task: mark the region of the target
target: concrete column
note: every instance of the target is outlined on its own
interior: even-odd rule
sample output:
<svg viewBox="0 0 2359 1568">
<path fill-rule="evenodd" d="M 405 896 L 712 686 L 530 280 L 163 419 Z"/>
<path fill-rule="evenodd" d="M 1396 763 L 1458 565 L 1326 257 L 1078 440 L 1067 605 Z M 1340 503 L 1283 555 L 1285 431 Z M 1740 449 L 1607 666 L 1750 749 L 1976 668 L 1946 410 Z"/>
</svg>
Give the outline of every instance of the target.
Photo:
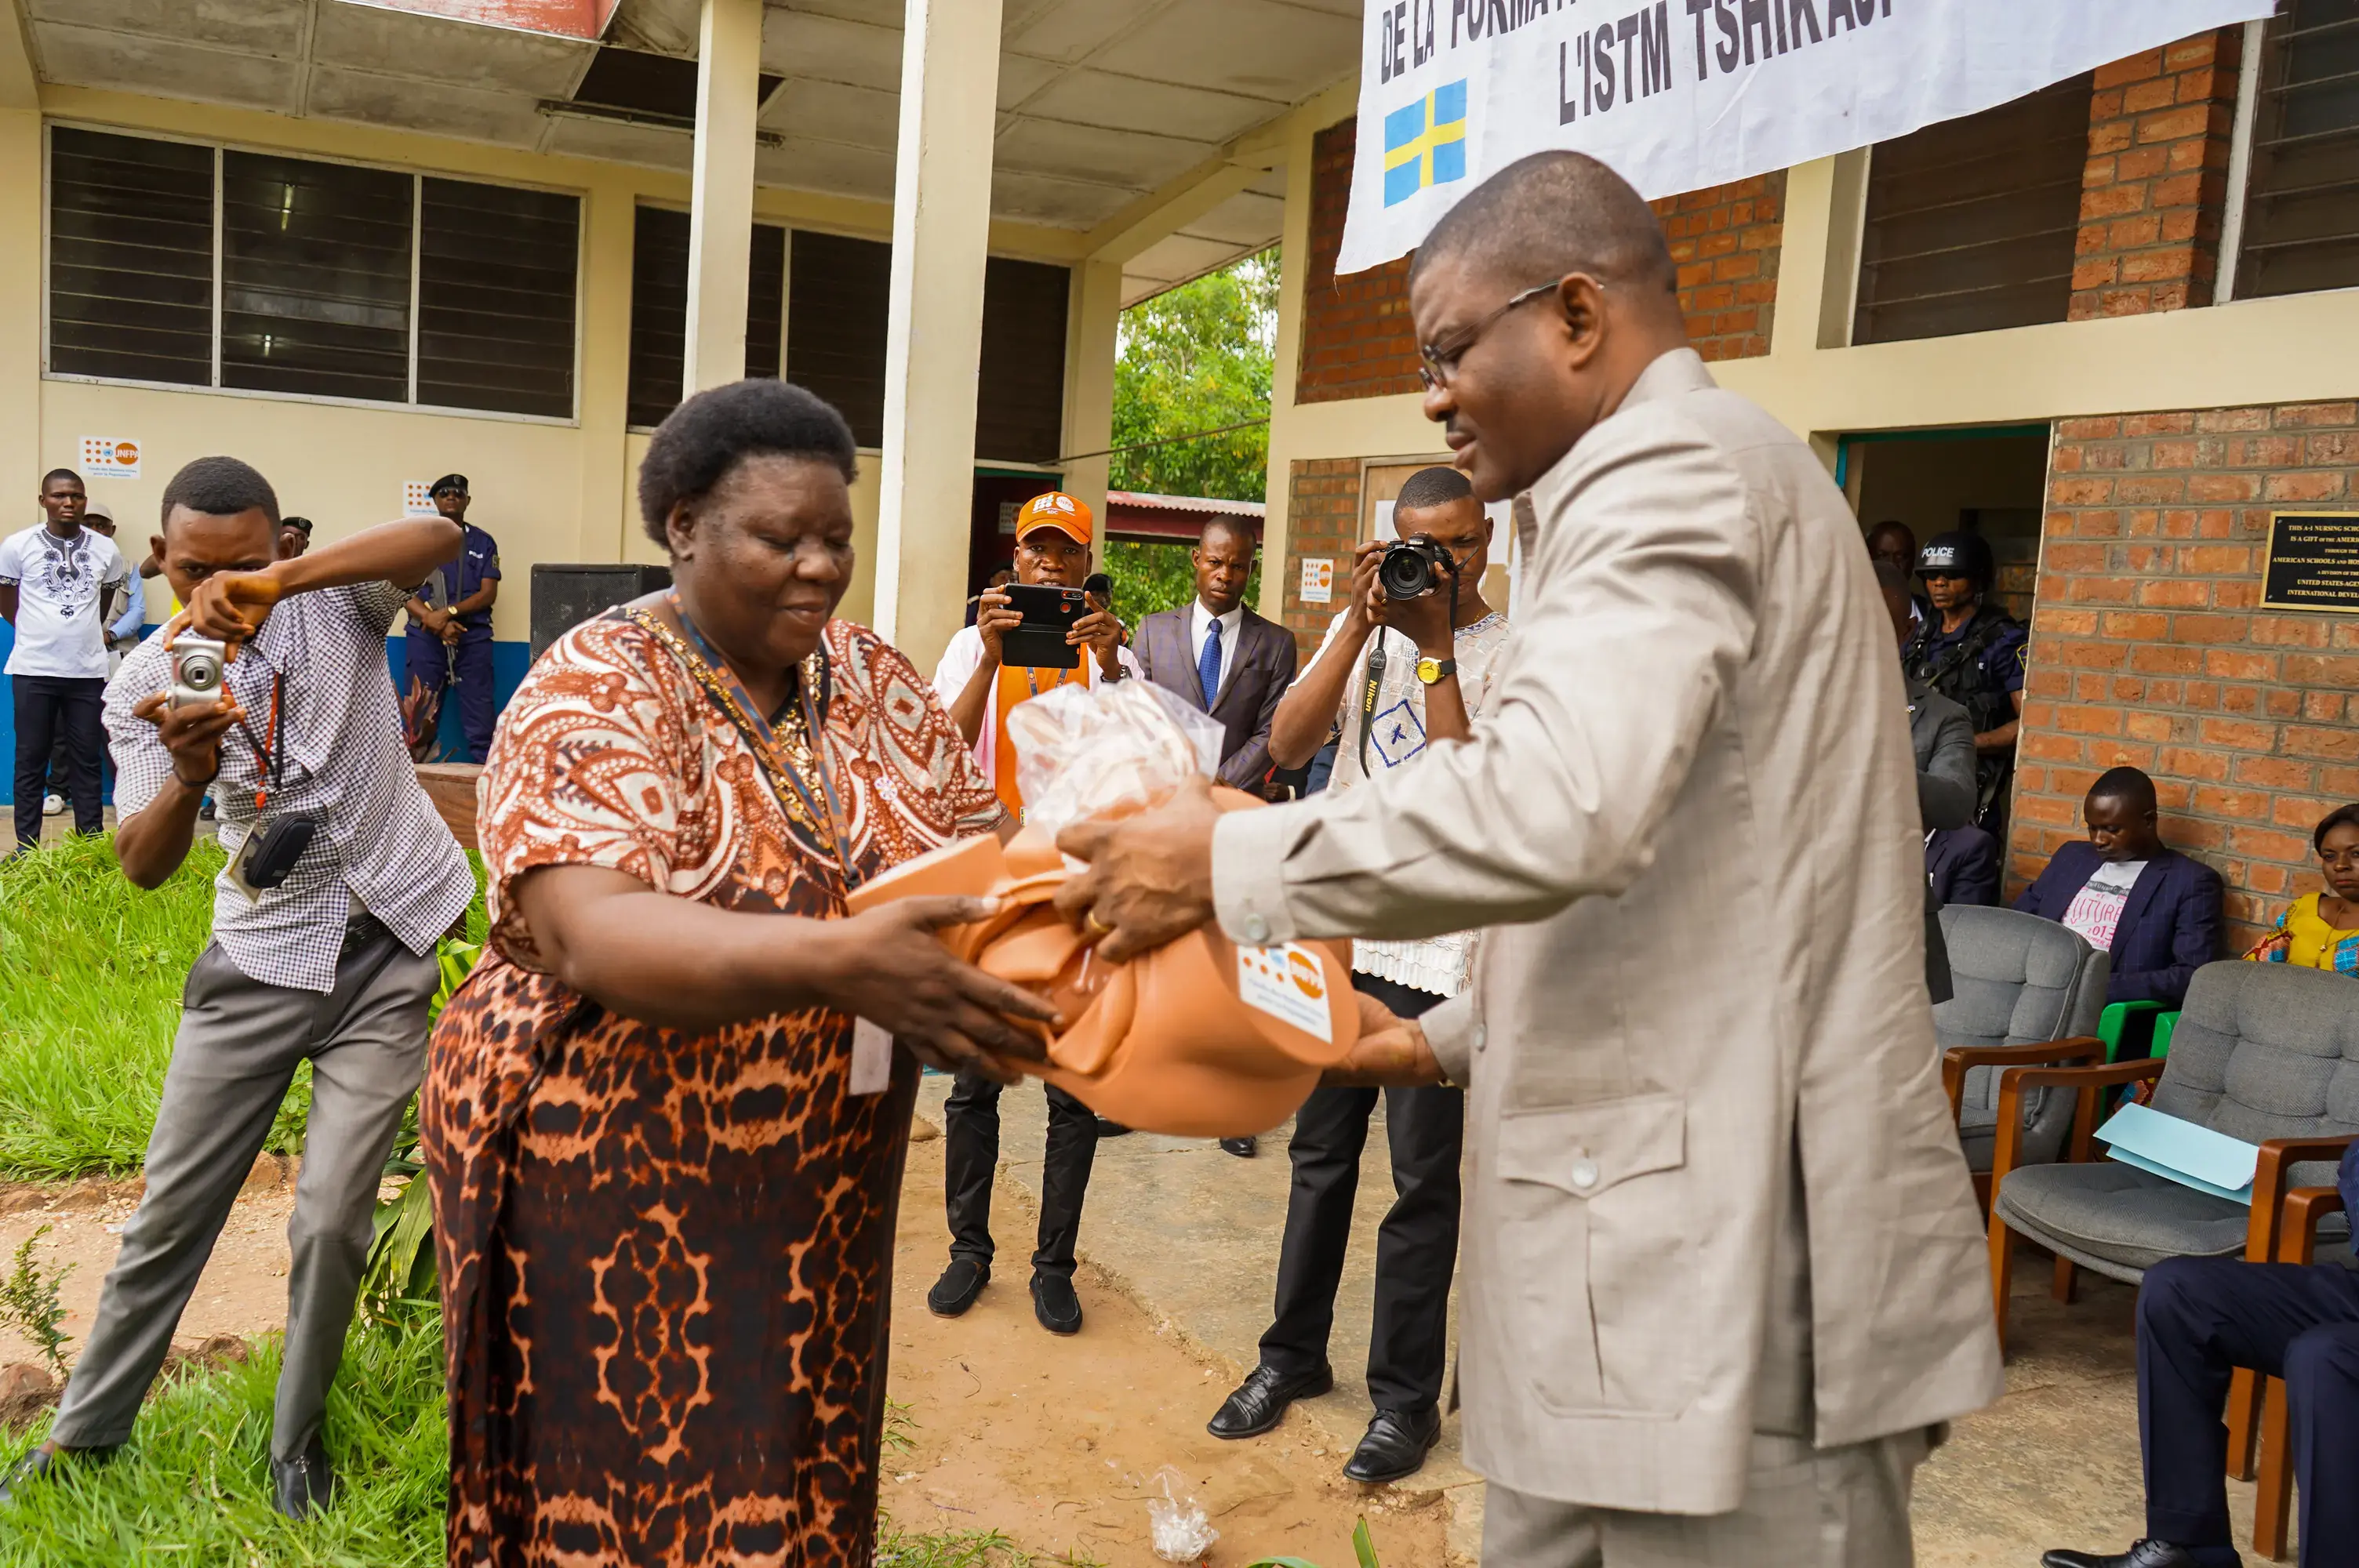
<svg viewBox="0 0 2359 1568">
<path fill-rule="evenodd" d="M 1069 320 L 1066 412 L 1062 450 L 1068 453 L 1101 453 L 1111 446 L 1117 330 L 1122 308 L 1122 264 L 1093 258 L 1074 267 L 1072 304 Z M 1103 560 L 1103 524 L 1112 459 L 1101 455 L 1065 464 L 1063 489 L 1088 503 L 1101 523 L 1098 556 Z"/>
<path fill-rule="evenodd" d="M 0 400 L 18 413 L 0 424 L 0 471 L 36 476 L 43 470 L 41 408 L 42 236 L 46 232 L 38 88 L 19 15 L 13 6 L 0 20 Z"/>
<path fill-rule="evenodd" d="M 744 377 L 744 336 L 747 309 L 763 0 L 701 0 L 683 395 Z"/>
<path fill-rule="evenodd" d="M 1001 0 L 908 0 L 897 156 L 875 626 L 926 672 L 962 621 L 971 526 L 975 420 L 1002 11 Z"/>
<path fill-rule="evenodd" d="M 631 559 L 631 536 L 640 529 L 634 496 L 636 475 L 627 471 L 627 389 L 631 264 L 636 207 L 631 180 L 625 178 L 602 178 L 584 195 L 581 241 L 582 257 L 582 350 L 577 403 L 580 424 L 580 474 L 579 532 L 573 558 L 589 563 Z"/>
<path fill-rule="evenodd" d="M 1291 463 L 1299 449 L 1323 456 L 1315 438 L 1307 438 L 1299 429 L 1296 396 L 1309 265 L 1313 144 L 1317 127 L 1306 123 L 1293 125 L 1285 148 L 1286 189 L 1281 243 L 1279 296 L 1275 343 L 1262 550 L 1263 567 L 1259 613 L 1275 622 L 1282 622 L 1288 570 L 1298 570 L 1288 554 Z"/>
</svg>

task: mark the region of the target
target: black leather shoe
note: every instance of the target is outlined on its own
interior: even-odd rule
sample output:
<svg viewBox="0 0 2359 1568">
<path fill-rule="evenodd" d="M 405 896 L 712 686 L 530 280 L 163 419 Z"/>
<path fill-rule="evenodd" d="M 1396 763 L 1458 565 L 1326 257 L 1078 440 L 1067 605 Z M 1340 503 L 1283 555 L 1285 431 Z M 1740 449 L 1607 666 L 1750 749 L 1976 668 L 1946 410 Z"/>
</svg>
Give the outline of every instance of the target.
<svg viewBox="0 0 2359 1568">
<path fill-rule="evenodd" d="M 1381 1484 L 1407 1476 L 1420 1468 L 1440 1434 L 1440 1416 L 1438 1407 L 1418 1415 L 1379 1409 L 1343 1472 L 1349 1480 L 1366 1484 Z"/>
<path fill-rule="evenodd" d="M 321 1442 L 315 1438 L 301 1455 L 290 1461 L 271 1460 L 275 1510 L 288 1519 L 300 1519 L 327 1509 L 334 1498 L 334 1475 Z"/>
<path fill-rule="evenodd" d="M 1096 1134 L 1101 1139 L 1125 1136 L 1132 1132 L 1133 1129 L 1103 1116 L 1097 1116 L 1094 1119 Z"/>
<path fill-rule="evenodd" d="M 927 1303 L 930 1312 L 939 1316 L 952 1317 L 962 1315 L 970 1308 L 991 1277 L 988 1266 L 965 1258 L 953 1258 L 927 1296 Z"/>
<path fill-rule="evenodd" d="M 2197 1561 L 2187 1550 L 2160 1541 L 2145 1538 L 2135 1542 L 2126 1552 L 2116 1554 L 2102 1554 L 2059 1549 L 2044 1552 L 2041 1562 L 2044 1568 L 2199 1568 Z"/>
<path fill-rule="evenodd" d="M 36 1484 L 60 1465 L 70 1460 L 82 1464 L 105 1464 L 115 1456 L 117 1449 L 113 1446 L 49 1450 L 45 1444 L 25 1454 L 0 1478 L 0 1509 L 12 1505 L 29 1484 Z"/>
<path fill-rule="evenodd" d="M 58 1454 L 45 1446 L 38 1446 L 20 1457 L 0 1479 L 0 1507 L 13 1505 L 23 1491 L 45 1476 L 58 1461 Z"/>
<path fill-rule="evenodd" d="M 1032 1279 L 1030 1288 L 1037 1319 L 1044 1328 L 1061 1336 L 1078 1334 L 1082 1325 L 1082 1310 L 1071 1279 L 1064 1276 L 1036 1272 Z"/>
<path fill-rule="evenodd" d="M 1219 1140 L 1219 1145 L 1223 1152 L 1236 1157 L 1248 1159 L 1256 1157 L 1257 1151 L 1257 1138 L 1253 1136 Z"/>
<path fill-rule="evenodd" d="M 1222 1439 L 1241 1439 L 1261 1434 L 1277 1427 L 1290 1403 L 1299 1399 L 1317 1397 L 1331 1391 L 1333 1386 L 1332 1368 L 1323 1365 L 1310 1372 L 1291 1378 L 1265 1364 L 1257 1366 L 1227 1399 L 1208 1424 L 1208 1433 Z"/>
</svg>

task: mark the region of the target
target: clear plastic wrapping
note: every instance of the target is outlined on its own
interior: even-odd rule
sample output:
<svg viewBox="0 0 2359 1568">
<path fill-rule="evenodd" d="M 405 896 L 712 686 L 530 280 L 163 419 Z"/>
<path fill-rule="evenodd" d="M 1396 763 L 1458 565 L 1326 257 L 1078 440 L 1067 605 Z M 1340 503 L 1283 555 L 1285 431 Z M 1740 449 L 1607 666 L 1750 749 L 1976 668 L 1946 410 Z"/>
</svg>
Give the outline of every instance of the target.
<svg viewBox="0 0 2359 1568">
<path fill-rule="evenodd" d="M 1167 794 L 1194 773 L 1216 774 L 1223 727 L 1167 690 L 1142 680 L 1095 686 L 1065 685 L 1016 706 L 1006 718 L 1009 737 L 1016 748 L 1017 784 L 1026 805 L 1025 822 L 1054 838 L 1066 826 L 1125 805 L 1142 805 Z"/>
<path fill-rule="evenodd" d="M 1193 1495 L 1182 1489 L 1175 1497 L 1174 1483 L 1184 1488 L 1187 1478 L 1168 1465 L 1154 1476 L 1164 1495 L 1147 1499 L 1151 1547 L 1158 1559 L 1175 1564 L 1199 1564 L 1219 1538 L 1219 1532 L 1211 1525 L 1205 1509 Z"/>
</svg>

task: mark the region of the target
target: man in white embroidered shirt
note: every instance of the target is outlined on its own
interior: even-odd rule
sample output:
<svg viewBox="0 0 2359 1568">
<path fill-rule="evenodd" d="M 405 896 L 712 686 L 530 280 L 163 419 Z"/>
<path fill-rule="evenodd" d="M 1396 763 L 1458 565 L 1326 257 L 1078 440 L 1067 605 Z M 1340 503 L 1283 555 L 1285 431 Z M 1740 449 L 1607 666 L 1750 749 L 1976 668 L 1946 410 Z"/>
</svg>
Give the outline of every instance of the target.
<svg viewBox="0 0 2359 1568">
<path fill-rule="evenodd" d="M 203 796 L 216 795 L 222 844 L 234 859 L 217 883 L 212 942 L 193 966 L 146 1165 L 147 1183 L 49 1438 L 0 1483 L 0 1500 L 71 1452 L 110 1449 L 125 1442 L 211 1249 L 300 1062 L 313 1064 L 312 1101 L 292 1222 L 288 1314 L 271 1448 L 276 1507 L 294 1518 L 328 1505 L 333 1483 L 320 1429 L 367 1250 L 381 1166 L 422 1068 L 427 1010 L 436 984 L 435 942 L 467 908 L 473 882 L 464 857 L 415 780 L 386 666 L 385 634 L 410 589 L 459 547 L 457 525 L 440 517 L 390 522 L 296 559 L 280 559 L 278 503 L 262 474 L 232 458 L 191 461 L 165 488 L 157 548 L 184 613 L 131 654 L 109 687 L 104 716 L 118 772 L 116 854 L 128 879 L 157 887 L 186 859 Z M 219 700 L 172 703 L 174 637 L 213 637 L 233 645 Z M 275 883 L 268 863 L 292 849 L 292 864 Z"/>
<path fill-rule="evenodd" d="M 1348 605 L 1334 617 L 1318 654 L 1279 702 L 1270 723 L 1269 753 L 1281 767 L 1305 764 L 1332 733 L 1342 741 L 1328 790 L 1342 792 L 1416 762 L 1430 741 L 1462 741 L 1483 706 L 1508 623 L 1481 596 L 1492 528 L 1465 476 L 1436 466 L 1409 476 L 1394 505 L 1394 528 L 1401 540 L 1427 539 L 1446 548 L 1457 576 L 1414 600 L 1390 600 L 1377 576 L 1386 539 L 1359 546 Z M 1386 1483 L 1418 1470 L 1437 1436 L 1448 1342 L 1447 1303 L 1457 1249 L 1464 1095 L 1459 1087 L 1433 1085 L 1386 1088 L 1386 1129 L 1396 1199 L 1379 1227 L 1367 1385 L 1375 1413 L 1343 1473 L 1361 1483 Z M 1326 1350 L 1350 1230 L 1361 1155 L 1379 1090 L 1335 1086 L 1316 1090 L 1297 1113 L 1289 1150 L 1292 1181 L 1278 1262 L 1273 1322 L 1261 1338 L 1258 1365 L 1212 1417 L 1208 1430 L 1223 1438 L 1249 1437 L 1275 1428 L 1293 1399 L 1324 1393 L 1333 1381 Z M 1353 985 L 1399 1017 L 1416 1017 L 1467 987 L 1473 938 L 1463 933 L 1419 940 L 1353 942 Z"/>
</svg>

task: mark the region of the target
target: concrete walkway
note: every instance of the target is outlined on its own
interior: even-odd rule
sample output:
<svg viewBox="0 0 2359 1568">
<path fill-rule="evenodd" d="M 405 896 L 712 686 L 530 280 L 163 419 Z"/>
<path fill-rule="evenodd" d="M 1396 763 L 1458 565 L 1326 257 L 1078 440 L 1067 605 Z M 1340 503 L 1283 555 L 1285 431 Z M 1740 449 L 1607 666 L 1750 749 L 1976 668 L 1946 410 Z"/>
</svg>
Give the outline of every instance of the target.
<svg viewBox="0 0 2359 1568">
<path fill-rule="evenodd" d="M 2133 1289 L 2083 1272 L 2076 1303 L 2055 1303 L 2045 1257 L 2026 1249 L 2017 1268 L 2006 1394 L 1998 1404 L 1957 1423 L 1951 1440 L 1919 1474 L 1913 1511 L 1919 1568 L 2032 1568 L 2049 1546 L 2120 1551 L 2143 1531 L 2134 1373 Z M 1268 1314 L 1288 1179 L 1285 1130 L 1263 1139 L 1258 1159 L 1237 1160 L 1209 1142 L 1139 1133 L 1100 1143 L 1082 1228 L 1084 1307 L 1093 1283 L 1130 1295 L 1234 1380 L 1253 1366 Z M 1339 1381 L 1332 1394 L 1295 1406 L 1339 1466 L 1373 1413 L 1364 1387 L 1375 1227 L 1391 1195 L 1380 1115 L 1370 1135 L 1331 1353 Z M 1460 1460 L 1458 1422 L 1451 1417 L 1427 1467 L 1395 1490 L 1449 1509 L 1453 1564 L 1478 1561 L 1482 1483 Z M 1038 1198 L 1046 1100 L 1029 1083 L 1003 1097 L 1003 1173 Z M 1032 1238 L 1005 1224 L 997 1231 L 1001 1279 L 1021 1287 Z M 2229 1484 L 2237 1542 L 2249 1547 L 2254 1487 Z M 948 1080 L 929 1076 L 919 1112 L 939 1128 Z M 1206 1420 L 1226 1392 L 1207 1388 Z"/>
</svg>

